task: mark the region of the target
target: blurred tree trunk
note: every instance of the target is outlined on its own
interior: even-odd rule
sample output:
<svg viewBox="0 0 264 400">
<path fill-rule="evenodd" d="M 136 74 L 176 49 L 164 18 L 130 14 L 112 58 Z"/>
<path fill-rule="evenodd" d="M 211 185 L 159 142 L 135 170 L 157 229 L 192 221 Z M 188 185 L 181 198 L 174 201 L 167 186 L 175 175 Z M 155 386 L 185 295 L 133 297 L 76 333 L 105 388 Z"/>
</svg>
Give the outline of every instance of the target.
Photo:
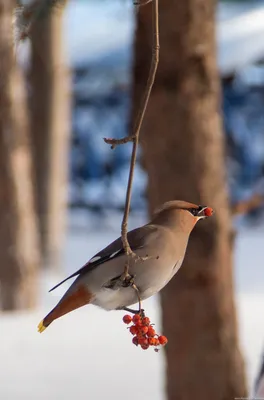
<svg viewBox="0 0 264 400">
<path fill-rule="evenodd" d="M 33 191 L 31 171 L 31 156 L 28 138 L 28 123 L 24 83 L 21 72 L 16 63 L 13 52 L 12 22 L 13 0 L 0 0 L 0 138 L 0 261 L 0 310 L 11 310 L 32 307 L 36 302 L 37 275 L 39 263 L 38 242 L 36 223 L 33 200 Z"/>
<path fill-rule="evenodd" d="M 61 250 L 64 237 L 67 206 L 68 151 L 70 122 L 70 110 L 69 77 L 65 64 L 65 57 L 62 39 L 63 7 L 55 9 L 39 18 L 33 26 L 31 37 L 32 38 L 30 82 L 31 93 L 30 100 L 31 122 L 31 136 L 33 147 L 34 168 L 36 177 L 35 196 L 41 236 L 41 250 L 45 265 L 59 266 Z"/>
<path fill-rule="evenodd" d="M 238 344 L 236 315 L 233 296 L 232 258 L 233 248 L 231 221 L 227 192 L 225 171 L 223 134 L 219 115 L 220 105 L 220 92 L 215 53 L 215 1 L 191 0 L 179 1 L 163 0 L 160 4 L 160 35 L 161 47 L 160 62 L 157 77 L 144 124 L 141 140 L 143 151 L 143 162 L 149 176 L 148 195 L 150 210 L 167 200 L 180 199 L 213 207 L 216 211 L 214 218 L 199 223 L 192 234 L 184 264 L 182 268 L 173 280 L 162 292 L 161 298 L 163 313 L 164 332 L 169 338 L 167 349 L 167 393 L 169 399 L 200 400 L 210 399 L 219 400 L 228 400 L 247 395 L 243 361 Z M 138 104 L 139 95 L 143 93 L 151 56 L 151 7 L 146 6 L 141 8 L 138 15 L 135 45 L 134 88 L 134 104 Z"/>
</svg>

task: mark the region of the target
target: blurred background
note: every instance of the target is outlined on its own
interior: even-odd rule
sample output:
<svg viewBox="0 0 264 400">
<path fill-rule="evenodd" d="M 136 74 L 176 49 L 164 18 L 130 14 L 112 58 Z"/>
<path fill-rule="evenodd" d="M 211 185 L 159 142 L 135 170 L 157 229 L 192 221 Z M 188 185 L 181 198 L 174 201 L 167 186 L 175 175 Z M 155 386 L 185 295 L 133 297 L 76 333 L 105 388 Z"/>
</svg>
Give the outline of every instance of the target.
<svg viewBox="0 0 264 400">
<path fill-rule="evenodd" d="M 38 0 L 23 3 L 7 0 L 0 0 L 0 329 L 0 400 L 26 399 L 132 399 L 230 399 L 259 393 L 257 385 L 264 343 L 264 322 L 263 318 L 264 286 L 263 252 L 264 228 L 264 1 L 207 1 L 187 0 L 183 2 L 160 1 L 160 58 L 159 69 L 143 128 L 133 187 L 129 230 L 145 223 L 153 209 L 164 201 L 176 198 L 211 206 L 217 211 L 214 220 L 197 227 L 182 269 L 161 295 L 147 300 L 144 307 L 151 319 L 170 339 L 165 352 L 143 351 L 132 345 L 130 335 L 122 324 L 123 312 L 105 312 L 94 307 L 84 307 L 59 320 L 40 336 L 37 332 L 37 324 L 57 302 L 68 287 L 68 283 L 51 293 L 47 291 L 59 281 L 79 268 L 98 251 L 119 236 L 132 146 L 128 144 L 112 149 L 103 141 L 103 137 L 120 138 L 129 134 L 146 81 L 151 58 L 151 4 L 140 7 L 137 13 L 131 0 L 57 0 L 53 8 L 50 1 Z"/>
</svg>

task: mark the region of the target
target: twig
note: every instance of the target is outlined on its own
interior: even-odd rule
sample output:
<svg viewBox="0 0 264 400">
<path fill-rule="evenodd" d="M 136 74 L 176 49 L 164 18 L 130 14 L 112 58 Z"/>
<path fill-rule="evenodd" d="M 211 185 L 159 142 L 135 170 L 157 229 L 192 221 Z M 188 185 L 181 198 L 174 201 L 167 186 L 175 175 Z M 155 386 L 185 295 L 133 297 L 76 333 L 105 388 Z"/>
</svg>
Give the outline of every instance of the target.
<svg viewBox="0 0 264 400">
<path fill-rule="evenodd" d="M 131 198 L 131 194 L 136 158 L 137 151 L 140 131 L 145 114 L 151 92 L 154 82 L 158 64 L 159 58 L 159 25 L 158 0 L 153 0 L 152 4 L 153 20 L 153 37 L 152 58 L 151 65 L 146 88 L 142 101 L 140 109 L 136 120 L 134 128 L 134 133 L 133 146 L 131 158 L 129 175 L 126 196 L 125 208 L 124 213 L 121 230 L 122 237 L 122 241 L 125 251 L 128 256 L 133 254 L 127 238 L 127 226 L 130 207 Z"/>
<path fill-rule="evenodd" d="M 142 312 L 142 302 L 139 292 L 139 290 L 135 284 L 133 284 L 132 287 L 136 292 L 138 298 L 139 308 L 139 314 L 143 313 Z"/>
<path fill-rule="evenodd" d="M 127 234 L 127 229 L 131 198 L 131 193 L 138 146 L 140 131 L 150 96 L 156 73 L 159 59 L 159 23 L 158 0 L 152 0 L 153 41 L 152 48 L 152 59 L 146 87 L 141 103 L 140 107 L 133 130 L 133 134 L 122 139 L 105 139 L 106 143 L 112 144 L 112 148 L 117 145 L 126 143 L 133 140 L 133 146 L 130 163 L 130 168 L 128 181 L 126 195 L 125 208 L 121 228 L 121 235 L 123 247 L 128 257 L 124 270 L 123 278 L 128 277 L 129 265 L 129 259 L 132 257 L 138 257 L 132 250 L 128 241 Z"/>
<path fill-rule="evenodd" d="M 136 283 L 132 283 L 130 286 L 135 290 L 137 295 L 139 308 L 140 309 L 136 310 L 127 307 L 123 307 L 122 309 L 131 313 L 136 314 L 140 314 L 143 318 L 145 315 L 145 313 L 143 308 L 142 307 L 142 302 L 139 291 L 138 287 L 134 284 Z"/>
<path fill-rule="evenodd" d="M 139 133 L 144 116 L 148 102 L 155 76 L 158 63 L 159 47 L 159 43 L 158 20 L 158 9 L 157 7 L 157 11 L 153 18 L 155 24 L 153 28 L 153 50 L 152 63 L 153 65 L 154 51 L 156 58 L 156 68 L 153 77 L 153 81 L 148 88 L 149 80 L 151 77 L 151 69 L 150 71 L 147 83 L 147 87 L 143 99 L 138 116 L 139 119 L 140 115 L 140 112 L 142 112 L 142 118 L 141 122 L 139 121 L 138 131 L 135 124 L 134 130 L 134 134 L 131 134 L 120 139 L 108 138 L 104 138 L 105 143 L 110 144 L 112 149 L 119 145 L 125 144 L 129 142 L 133 142 L 136 138 L 137 132 Z M 144 6 L 153 1 L 153 9 L 155 6 L 155 1 L 151 0 L 134 0 L 134 5 L 138 11 L 141 6 Z M 147 100 L 145 98 L 148 91 L 149 92 Z M 145 103 L 146 107 L 143 109 Z M 158 7 L 158 2 L 156 2 L 157 6 Z M 156 28 L 156 33 L 155 31 Z"/>
<path fill-rule="evenodd" d="M 125 144 L 129 142 L 131 142 L 135 139 L 135 135 L 130 135 L 132 136 L 127 136 L 120 139 L 106 138 L 104 138 L 105 143 L 109 144 L 111 145 L 111 149 L 113 149 L 118 145 Z"/>
<path fill-rule="evenodd" d="M 249 199 L 242 201 L 239 202 L 235 204 L 231 207 L 232 213 L 234 216 L 248 213 L 264 205 L 264 195 L 260 194 L 253 194 Z"/>
<path fill-rule="evenodd" d="M 133 4 L 134 4 L 137 10 L 142 6 L 144 6 L 151 2 L 152 2 L 152 11 L 153 15 L 152 19 L 153 25 L 153 30 L 152 57 L 150 70 L 144 95 L 142 99 L 140 108 L 133 131 L 134 133 L 124 137 L 120 139 L 110 138 L 104 138 L 105 143 L 110 144 L 112 149 L 119 145 L 125 144 L 129 142 L 135 142 L 139 136 L 140 131 L 151 92 L 155 77 L 159 59 L 159 21 L 158 0 L 135 0 Z M 133 152 L 132 155 L 133 158 Z"/>
</svg>

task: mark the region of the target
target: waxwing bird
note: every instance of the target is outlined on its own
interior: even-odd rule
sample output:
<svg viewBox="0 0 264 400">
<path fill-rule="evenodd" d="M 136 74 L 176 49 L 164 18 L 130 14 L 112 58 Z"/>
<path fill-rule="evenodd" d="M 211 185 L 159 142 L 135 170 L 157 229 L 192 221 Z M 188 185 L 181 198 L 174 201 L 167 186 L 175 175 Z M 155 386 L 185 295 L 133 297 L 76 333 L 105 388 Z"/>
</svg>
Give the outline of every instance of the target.
<svg viewBox="0 0 264 400">
<path fill-rule="evenodd" d="M 130 259 L 129 273 L 136 285 L 141 301 L 159 292 L 172 278 L 181 266 L 184 258 L 190 234 L 198 220 L 211 216 L 214 212 L 211 208 L 182 201 L 171 201 L 166 203 L 155 212 L 153 218 L 148 224 L 128 232 L 128 240 L 132 250 L 140 257 L 145 259 Z M 80 269 L 54 287 L 50 291 L 55 289 L 70 278 L 77 277 L 56 306 L 39 324 L 38 329 L 40 333 L 56 319 L 86 304 L 96 305 L 106 310 L 121 310 L 138 302 L 138 295 L 133 287 L 120 284 L 124 270 L 127 257 L 124 251 L 121 238 L 119 238 L 93 257 Z"/>
</svg>

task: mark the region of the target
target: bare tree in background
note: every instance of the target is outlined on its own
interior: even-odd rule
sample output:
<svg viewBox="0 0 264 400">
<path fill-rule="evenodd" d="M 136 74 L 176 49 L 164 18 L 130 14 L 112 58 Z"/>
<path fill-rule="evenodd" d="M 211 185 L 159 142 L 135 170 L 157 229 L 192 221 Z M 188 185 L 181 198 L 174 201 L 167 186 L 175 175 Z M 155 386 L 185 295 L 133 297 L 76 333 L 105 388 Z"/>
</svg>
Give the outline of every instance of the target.
<svg viewBox="0 0 264 400">
<path fill-rule="evenodd" d="M 218 74 L 216 66 L 215 35 L 215 1 L 191 0 L 180 1 L 162 0 L 160 7 L 160 39 L 161 47 L 159 67 L 143 128 L 141 142 L 143 149 L 143 162 L 149 176 L 148 197 L 151 212 L 158 205 L 168 200 L 179 199 L 213 207 L 216 211 L 214 218 L 198 225 L 192 234 L 186 258 L 183 266 L 175 278 L 162 292 L 163 321 L 165 333 L 170 339 L 167 348 L 167 391 L 169 399 L 200 400 L 210 399 L 219 400 L 228 400 L 246 395 L 246 389 L 243 360 L 238 345 L 236 315 L 233 296 L 232 258 L 233 248 L 231 220 L 226 183 L 223 149 L 223 134 L 219 115 L 220 103 L 220 95 Z M 151 53 L 151 11 L 149 7 L 143 7 L 138 14 L 135 47 L 134 84 L 134 104 L 138 104 L 138 100 L 145 86 Z"/>
<path fill-rule="evenodd" d="M 36 299 L 37 276 L 39 264 L 38 239 L 33 200 L 33 193 L 31 169 L 31 155 L 28 137 L 28 123 L 25 93 L 24 80 L 14 58 L 12 28 L 12 14 L 14 3 L 10 0 L 0 0 L 0 138 L 0 261 L 0 310 L 12 310 L 34 306 Z"/>
<path fill-rule="evenodd" d="M 35 193 L 41 238 L 41 249 L 43 258 L 46 265 L 58 266 L 65 232 L 65 226 L 67 207 L 68 154 L 70 122 L 70 100 L 69 77 L 65 64 L 65 58 L 62 35 L 63 21 L 63 12 L 64 8 L 61 6 L 57 8 L 45 10 L 43 17 L 39 17 L 37 21 L 33 23 L 30 34 L 32 47 L 31 55 L 30 88 L 31 134 L 33 149 L 33 158 L 36 180 Z"/>
</svg>

